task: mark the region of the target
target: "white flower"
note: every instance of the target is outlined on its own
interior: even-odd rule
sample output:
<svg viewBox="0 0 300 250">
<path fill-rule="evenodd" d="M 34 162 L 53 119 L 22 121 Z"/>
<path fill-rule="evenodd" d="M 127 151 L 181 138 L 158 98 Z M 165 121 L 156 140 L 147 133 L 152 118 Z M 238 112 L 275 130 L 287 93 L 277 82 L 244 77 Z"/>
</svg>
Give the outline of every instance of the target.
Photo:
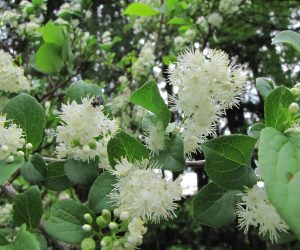
<svg viewBox="0 0 300 250">
<path fill-rule="evenodd" d="M 163 128 L 163 126 L 161 122 L 157 122 L 157 124 L 156 125 L 152 125 L 147 129 L 148 135 L 145 136 L 145 141 L 148 148 L 155 154 L 164 149 L 165 145 L 164 141 L 165 137 L 165 132 Z"/>
<path fill-rule="evenodd" d="M 0 23 L 2 23 L 4 25 L 9 25 L 13 27 L 16 27 L 18 23 L 18 19 L 20 18 L 20 14 L 19 14 L 14 10 L 7 10 L 3 12 L 0 18 Z"/>
<path fill-rule="evenodd" d="M 0 225 L 2 226 L 6 226 L 9 222 L 12 217 L 12 205 L 8 203 L 7 203 L 4 205 L 0 206 L 0 215 L 1 213 L 0 220 Z"/>
<path fill-rule="evenodd" d="M 225 14 L 232 14 L 236 12 L 238 12 L 239 8 L 240 3 L 241 5 L 242 0 L 221 0 L 219 4 L 219 11 Z"/>
<path fill-rule="evenodd" d="M 145 160 L 140 162 L 136 162 L 134 168 L 128 171 L 125 176 L 118 177 L 118 181 L 114 186 L 114 190 L 110 193 L 110 197 L 113 203 L 122 211 L 128 211 L 131 217 L 139 217 L 145 221 L 149 220 L 154 222 L 158 222 L 162 219 L 166 220 L 176 215 L 174 211 L 178 206 L 175 202 L 180 200 L 182 196 L 182 190 L 180 185 L 181 179 L 180 177 L 175 181 L 170 180 L 168 181 L 162 178 L 161 173 L 153 171 L 153 169 L 158 167 L 152 163 L 148 167 L 149 161 Z"/>
<path fill-rule="evenodd" d="M 107 43 L 111 43 L 111 33 L 109 31 L 105 31 L 102 35 L 101 39 L 102 37 L 102 43 L 106 44 Z"/>
<path fill-rule="evenodd" d="M 128 229 L 129 233 L 126 235 L 127 241 L 131 244 L 135 246 L 138 246 L 143 243 L 142 242 L 143 238 L 143 234 L 145 234 L 147 230 L 147 229 L 144 225 L 144 223 L 140 218 L 134 217 L 128 225 Z"/>
<path fill-rule="evenodd" d="M 118 128 L 117 124 L 114 120 L 110 120 L 103 112 L 103 106 L 98 106 L 94 107 L 92 104 L 92 99 L 84 98 L 81 104 L 78 104 L 74 101 L 67 105 L 62 104 L 62 110 L 60 113 L 60 117 L 62 121 L 62 125 L 57 127 L 57 137 L 56 139 L 59 144 L 56 149 L 59 158 L 71 157 L 72 159 L 87 161 L 101 155 L 105 155 L 107 143 L 111 136 L 115 134 Z"/>
<path fill-rule="evenodd" d="M 200 149 L 199 145 L 204 141 L 207 136 L 215 134 L 216 124 L 220 116 L 225 113 L 225 109 L 237 106 L 243 89 L 246 78 L 241 69 L 230 62 L 227 54 L 221 51 L 213 50 L 209 50 L 206 56 L 202 54 L 199 50 L 187 50 L 180 55 L 176 64 L 171 64 L 168 69 L 170 84 L 178 88 L 178 95 L 175 97 L 170 97 L 173 108 L 176 111 L 183 112 L 185 119 L 182 126 L 183 130 L 182 133 L 185 143 L 185 153 L 190 154 Z"/>
<path fill-rule="evenodd" d="M 238 217 L 238 226 L 240 229 L 244 229 L 244 233 L 247 233 L 250 226 L 259 227 L 259 234 L 265 236 L 267 233 L 272 243 L 277 241 L 279 236 L 278 233 L 281 232 L 287 232 L 288 228 L 287 224 L 281 219 L 276 210 L 273 206 L 268 199 L 264 189 L 259 187 L 256 185 L 252 188 L 246 188 L 245 192 L 242 196 L 242 202 L 237 204 L 237 209 L 236 213 Z"/>
<path fill-rule="evenodd" d="M 220 27 L 221 23 L 222 25 L 223 20 L 222 16 L 218 13 L 215 12 L 211 14 L 207 17 L 208 23 L 209 23 L 214 27 L 218 27 L 216 28 Z"/>
<path fill-rule="evenodd" d="M 7 53 L 2 50 L 0 50 L 0 91 L 15 93 L 19 92 L 23 90 L 29 90 L 30 88 L 30 84 L 29 82 L 24 75 L 24 71 L 23 68 L 16 66 L 13 62 L 13 60 L 11 56 Z"/>
<path fill-rule="evenodd" d="M 23 130 L 13 123 L 9 123 L 11 124 L 7 126 L 3 126 L 10 121 L 6 120 L 6 116 L 4 116 L 0 115 L 0 160 L 8 159 L 6 161 L 10 162 L 14 161 L 14 156 L 12 155 L 17 155 L 18 153 L 18 149 L 23 148 L 24 144 L 23 138 Z"/>
</svg>

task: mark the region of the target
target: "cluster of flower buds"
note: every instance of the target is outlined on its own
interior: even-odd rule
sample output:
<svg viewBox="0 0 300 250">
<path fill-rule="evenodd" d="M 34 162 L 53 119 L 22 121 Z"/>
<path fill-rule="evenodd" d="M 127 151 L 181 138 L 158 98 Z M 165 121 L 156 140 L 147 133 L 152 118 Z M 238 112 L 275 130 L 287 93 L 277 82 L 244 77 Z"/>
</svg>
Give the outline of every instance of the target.
<svg viewBox="0 0 300 250">
<path fill-rule="evenodd" d="M 101 250 L 115 250 L 136 249 L 136 247 L 142 244 L 143 235 L 147 229 L 144 225 L 143 221 L 137 217 L 131 218 L 129 212 L 125 211 L 120 211 L 119 209 L 115 209 L 113 214 L 108 209 L 103 209 L 101 215 L 97 217 L 95 221 L 96 225 L 95 226 L 93 218 L 90 213 L 84 214 L 84 218 L 86 223 L 82 226 L 82 229 L 87 232 L 93 231 L 95 237 L 89 237 L 84 239 L 81 243 L 81 248 L 84 250 L 92 250 L 96 248 L 96 241 L 99 240 L 100 242 Z M 93 228 L 97 226 L 97 228 Z"/>
</svg>

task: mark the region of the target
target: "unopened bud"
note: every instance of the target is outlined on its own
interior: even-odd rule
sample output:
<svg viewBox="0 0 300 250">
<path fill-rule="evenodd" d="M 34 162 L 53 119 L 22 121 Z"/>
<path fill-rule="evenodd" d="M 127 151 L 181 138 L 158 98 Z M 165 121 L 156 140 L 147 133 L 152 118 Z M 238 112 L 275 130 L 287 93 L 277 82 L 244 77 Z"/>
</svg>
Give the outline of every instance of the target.
<svg viewBox="0 0 300 250">
<path fill-rule="evenodd" d="M 21 157 L 24 156 L 24 152 L 22 151 L 18 151 L 17 154 L 17 156 Z"/>
<path fill-rule="evenodd" d="M 14 156 L 11 155 L 7 157 L 6 162 L 11 163 L 14 161 Z"/>
<path fill-rule="evenodd" d="M 81 243 L 81 249 L 84 250 L 94 250 L 96 246 L 95 241 L 91 238 L 85 238 Z"/>
<path fill-rule="evenodd" d="M 34 146 L 30 143 L 27 143 L 25 146 L 26 149 L 32 149 L 33 147 Z"/>
<path fill-rule="evenodd" d="M 104 228 L 108 226 L 109 222 L 104 219 L 103 216 L 98 216 L 100 217 L 97 217 L 96 221 L 97 225 L 101 228 Z"/>
<path fill-rule="evenodd" d="M 107 221 L 111 221 L 111 212 L 107 209 L 103 209 L 102 212 L 102 217 Z"/>
<path fill-rule="evenodd" d="M 84 224 L 82 227 L 83 230 L 87 232 L 90 231 L 91 231 L 91 226 L 87 224 Z"/>
<path fill-rule="evenodd" d="M 90 152 L 90 146 L 86 144 L 87 145 L 84 145 L 82 149 L 84 153 L 86 153 Z"/>
<path fill-rule="evenodd" d="M 22 138 L 19 140 L 22 145 L 25 145 L 25 140 L 26 139 Z"/>
<path fill-rule="evenodd" d="M 129 212 L 125 211 L 122 211 L 120 215 L 120 220 L 125 221 L 123 220 L 128 220 L 129 218 Z"/>
<path fill-rule="evenodd" d="M 115 222 L 110 222 L 108 226 L 111 230 L 114 230 L 118 228 L 118 224 Z"/>
<path fill-rule="evenodd" d="M 104 246 L 102 247 L 110 245 L 112 242 L 112 238 L 109 236 L 105 236 L 101 241 L 101 246 Z"/>
<path fill-rule="evenodd" d="M 121 212 L 119 208 L 118 208 L 114 209 L 113 213 L 114 211 L 114 216 L 117 217 L 119 217 Z"/>
<path fill-rule="evenodd" d="M 84 214 L 84 218 L 87 223 L 91 225 L 93 223 L 93 219 L 91 215 L 89 213 L 85 213 L 87 214 Z"/>
<path fill-rule="evenodd" d="M 293 114 L 297 112 L 299 109 L 299 105 L 296 103 L 294 102 L 290 104 L 288 108 L 289 112 Z"/>
</svg>

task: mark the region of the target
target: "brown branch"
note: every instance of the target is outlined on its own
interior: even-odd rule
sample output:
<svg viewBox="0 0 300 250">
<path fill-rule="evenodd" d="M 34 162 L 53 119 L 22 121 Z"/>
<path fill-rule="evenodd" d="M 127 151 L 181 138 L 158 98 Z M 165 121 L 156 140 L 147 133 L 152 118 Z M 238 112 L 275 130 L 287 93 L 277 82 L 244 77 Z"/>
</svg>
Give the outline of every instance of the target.
<svg viewBox="0 0 300 250">
<path fill-rule="evenodd" d="M 196 168 L 204 168 L 205 164 L 205 160 L 189 161 L 190 160 L 186 161 L 186 165 L 187 167 Z"/>
</svg>

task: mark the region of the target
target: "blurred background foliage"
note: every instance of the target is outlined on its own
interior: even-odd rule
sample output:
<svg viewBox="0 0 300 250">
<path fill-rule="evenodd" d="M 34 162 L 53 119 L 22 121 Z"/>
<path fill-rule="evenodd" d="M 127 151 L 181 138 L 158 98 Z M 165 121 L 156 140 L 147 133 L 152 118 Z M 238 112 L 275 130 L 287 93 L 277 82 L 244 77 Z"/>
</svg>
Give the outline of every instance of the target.
<svg viewBox="0 0 300 250">
<path fill-rule="evenodd" d="M 160 11 L 158 15 L 148 16 L 124 15 L 124 9 L 134 1 L 116 0 L 86 0 L 70 1 L 62 0 L 14 1 L 0 1 L 0 47 L 14 56 L 16 63 L 23 66 L 26 74 L 33 81 L 35 97 L 45 106 L 48 116 L 45 138 L 42 144 L 36 151 L 46 156 L 52 152 L 55 146 L 54 129 L 58 123 L 56 110 L 64 99 L 65 90 L 73 81 L 82 80 L 95 83 L 102 87 L 108 104 L 111 104 L 111 113 L 120 120 L 123 128 L 138 136 L 141 131 L 141 120 L 145 113 L 128 102 L 130 92 L 154 77 L 158 83 L 165 99 L 176 91 L 168 84 L 166 71 L 167 67 L 186 46 L 198 48 L 202 50 L 209 48 L 221 49 L 225 51 L 240 64 L 244 65 L 249 77 L 247 89 L 239 108 L 232 109 L 220 120 L 218 134 L 245 133 L 250 125 L 262 119 L 263 115 L 262 100 L 255 89 L 255 79 L 262 76 L 270 78 L 278 85 L 292 86 L 299 81 L 300 64 L 299 59 L 289 47 L 271 44 L 271 38 L 280 31 L 288 29 L 299 32 L 300 28 L 300 18 L 299 1 L 259 0 L 146 0 L 135 1 L 145 3 Z M 177 250 L 208 249 L 300 249 L 300 244 L 288 236 L 283 236 L 278 245 L 273 245 L 258 236 L 256 230 L 250 230 L 246 236 L 233 225 L 226 228 L 217 230 L 195 224 L 192 218 L 192 203 L 193 193 L 190 193 L 178 211 L 178 219 L 156 225 L 150 225 L 141 249 L 149 250 L 158 249 Z M 47 58 L 39 52 L 40 47 L 47 41 L 47 34 L 54 37 L 48 38 L 56 40 L 60 31 L 56 29 L 48 31 L 43 27 L 51 21 L 63 31 L 62 41 L 54 52 L 58 50 L 58 57 Z M 86 192 L 80 188 L 66 194 L 48 194 L 47 198 L 53 201 L 60 195 L 70 195 L 86 201 Z M 204 186 L 208 180 L 202 168 L 188 170 L 197 174 L 197 188 Z M 14 94 L 7 96 L 0 93 L 1 105 Z M 203 159 L 203 154 L 192 155 L 195 160 Z M 27 185 L 25 181 L 20 179 L 14 184 Z M 46 72 L 49 67 L 55 67 L 54 72 Z M 176 121 L 176 113 L 172 119 Z"/>
</svg>

